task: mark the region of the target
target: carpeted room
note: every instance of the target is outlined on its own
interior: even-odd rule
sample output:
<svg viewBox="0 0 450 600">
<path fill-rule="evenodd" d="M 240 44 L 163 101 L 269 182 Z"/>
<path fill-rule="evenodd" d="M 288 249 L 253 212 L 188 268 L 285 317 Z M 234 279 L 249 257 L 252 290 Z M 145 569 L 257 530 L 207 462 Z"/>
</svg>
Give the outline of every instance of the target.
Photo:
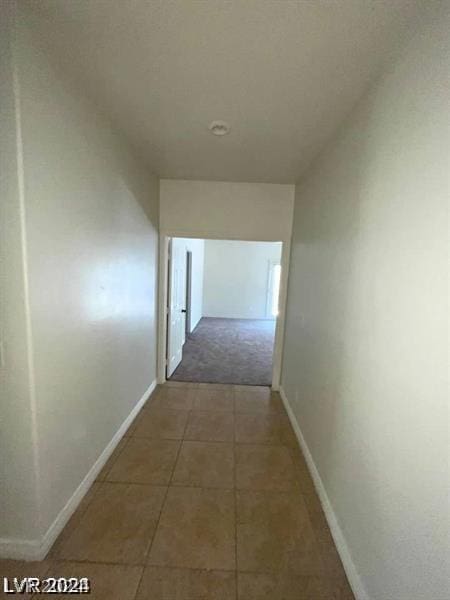
<svg viewBox="0 0 450 600">
<path fill-rule="evenodd" d="M 186 264 L 185 274 L 181 274 L 181 287 L 186 289 L 186 297 L 183 325 L 184 331 L 181 361 L 168 373 L 171 380 L 180 381 L 271 386 L 273 355 L 280 280 L 281 242 L 258 242 L 227 240 L 200 240 L 173 238 L 172 243 L 177 245 L 176 259 L 182 267 Z"/>
</svg>

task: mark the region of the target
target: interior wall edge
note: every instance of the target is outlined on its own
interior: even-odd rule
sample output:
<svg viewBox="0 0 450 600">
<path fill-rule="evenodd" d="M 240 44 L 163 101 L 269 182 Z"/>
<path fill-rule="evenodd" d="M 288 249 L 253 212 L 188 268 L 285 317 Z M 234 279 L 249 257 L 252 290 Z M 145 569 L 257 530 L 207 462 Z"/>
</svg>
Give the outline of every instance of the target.
<svg viewBox="0 0 450 600">
<path fill-rule="evenodd" d="M 21 83 L 19 71 L 18 51 L 16 38 L 17 16 L 17 6 L 15 2 L 13 4 L 14 18 L 12 46 L 13 89 L 15 108 L 16 147 L 16 158 L 19 212 L 20 224 L 20 240 L 22 255 L 22 271 L 24 299 L 28 376 L 29 397 L 31 420 L 31 434 L 33 454 L 33 471 L 35 494 L 35 500 L 37 504 L 37 529 L 41 531 L 41 509 L 40 468 L 39 453 L 37 407 L 34 356 L 33 332 L 31 310 L 29 272 L 29 254 L 27 238 L 27 228 L 25 172 L 23 139 L 22 122 L 21 89 Z"/>
</svg>

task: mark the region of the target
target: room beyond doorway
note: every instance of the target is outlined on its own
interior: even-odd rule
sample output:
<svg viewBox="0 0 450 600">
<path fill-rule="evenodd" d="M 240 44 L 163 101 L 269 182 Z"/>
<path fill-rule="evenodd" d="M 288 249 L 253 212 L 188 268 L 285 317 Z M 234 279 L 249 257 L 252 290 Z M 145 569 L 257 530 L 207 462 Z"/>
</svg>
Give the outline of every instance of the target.
<svg viewBox="0 0 450 600">
<path fill-rule="evenodd" d="M 183 357 L 181 362 L 169 380 L 177 381 L 270 386 L 272 381 L 272 372 L 275 320 L 253 319 L 239 319 L 202 317 L 195 329 L 186 340 L 183 350 Z"/>
<path fill-rule="evenodd" d="M 271 386 L 273 379 L 273 371 L 275 336 L 279 306 L 282 242 L 222 240 L 205 240 L 173 237 L 169 240 L 167 270 L 167 343 L 166 378 L 170 380 L 192 382 Z"/>
</svg>

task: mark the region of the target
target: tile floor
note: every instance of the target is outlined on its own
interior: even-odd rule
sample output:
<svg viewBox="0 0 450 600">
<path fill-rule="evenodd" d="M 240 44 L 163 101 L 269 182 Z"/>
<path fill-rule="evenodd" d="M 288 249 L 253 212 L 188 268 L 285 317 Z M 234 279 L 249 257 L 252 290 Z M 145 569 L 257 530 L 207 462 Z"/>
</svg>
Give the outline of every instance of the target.
<svg viewBox="0 0 450 600">
<path fill-rule="evenodd" d="M 44 561 L 37 563 L 0 561 L 0 576 L 17 577 L 27 576 L 88 577 L 91 582 L 91 600 L 349 600 L 353 598 L 303 458 L 279 396 L 268 388 L 226 385 L 173 383 L 157 388 L 130 428 Z M 52 594 L 53 598 L 66 597 Z"/>
</svg>

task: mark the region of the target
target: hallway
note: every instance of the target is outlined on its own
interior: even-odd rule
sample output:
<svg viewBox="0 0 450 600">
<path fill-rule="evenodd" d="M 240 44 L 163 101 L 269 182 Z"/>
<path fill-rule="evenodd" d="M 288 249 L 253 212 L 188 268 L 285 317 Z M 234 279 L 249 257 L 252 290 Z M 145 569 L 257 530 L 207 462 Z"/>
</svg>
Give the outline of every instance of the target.
<svg viewBox="0 0 450 600">
<path fill-rule="evenodd" d="M 195 329 L 187 338 L 183 350 L 183 359 L 171 377 L 172 381 L 198 382 L 266 386 L 270 386 L 272 382 L 272 373 L 273 351 L 275 331 L 275 320 L 265 319 L 247 319 L 213 318 L 203 317 Z"/>
<path fill-rule="evenodd" d="M 449 600 L 448 487 L 448 207 L 450 2 L 419 0 L 288 0 L 138 0 L 0 0 L 0 76 L 2 95 L 0 150 L 0 457 L 0 584 L 48 575 L 90 578 L 93 600 L 399 600 Z M 26 597 L 47 597 L 33 589 Z"/>
<path fill-rule="evenodd" d="M 53 547 L 47 560 L 40 563 L 0 562 L 4 576 L 74 576 L 90 578 L 92 600 L 317 600 L 350 600 L 352 596 L 305 463 L 279 396 L 267 388 L 167 383 L 155 391 L 134 422 Z"/>
</svg>

